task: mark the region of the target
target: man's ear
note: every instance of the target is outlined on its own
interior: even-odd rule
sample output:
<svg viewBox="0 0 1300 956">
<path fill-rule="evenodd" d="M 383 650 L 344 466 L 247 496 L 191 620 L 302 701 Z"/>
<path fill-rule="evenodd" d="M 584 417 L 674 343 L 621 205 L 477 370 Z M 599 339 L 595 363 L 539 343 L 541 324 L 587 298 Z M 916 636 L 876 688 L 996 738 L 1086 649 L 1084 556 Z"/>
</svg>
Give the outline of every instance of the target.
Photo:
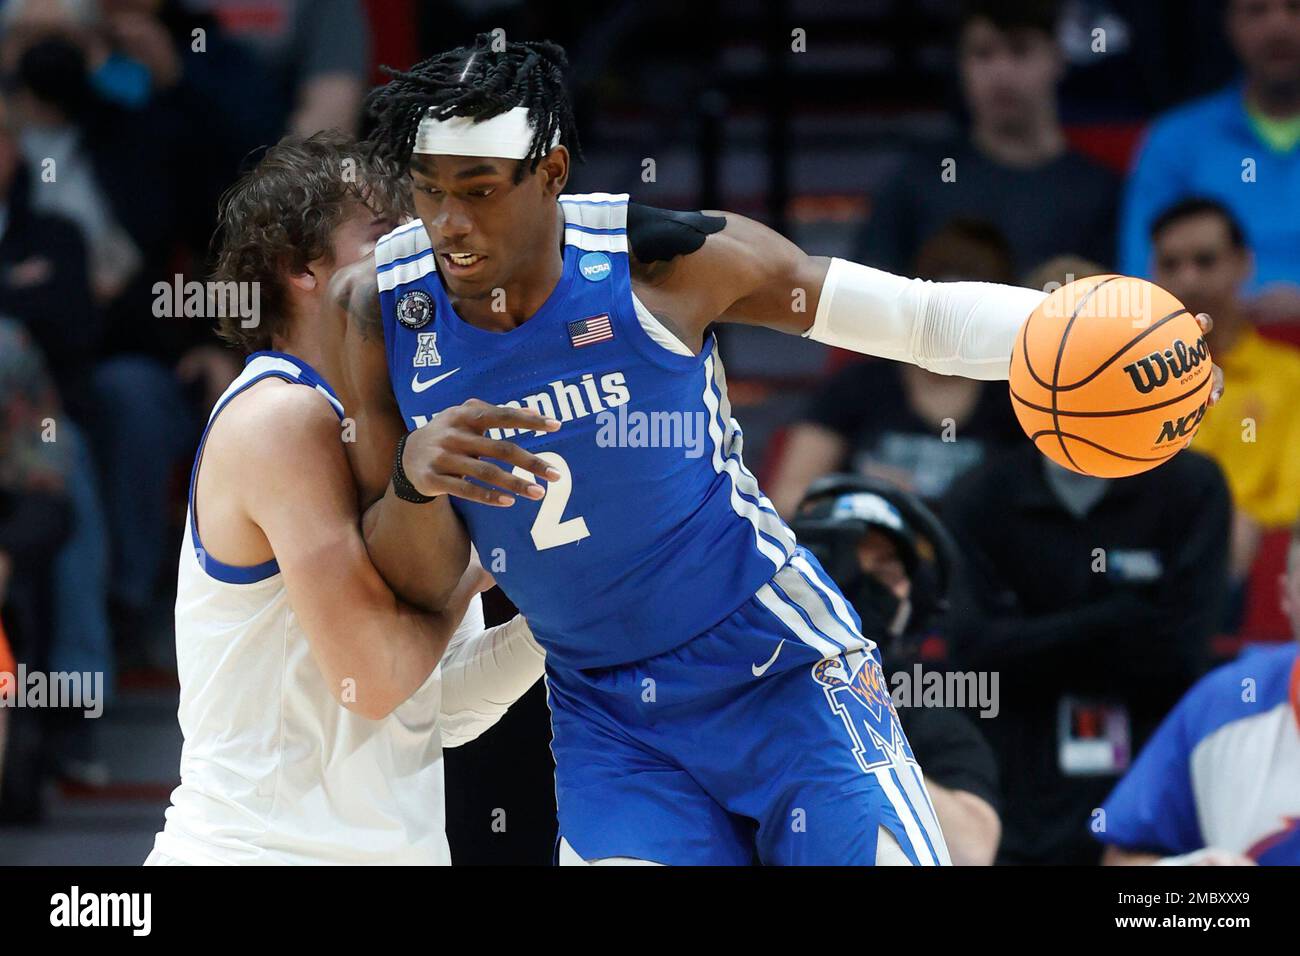
<svg viewBox="0 0 1300 956">
<path fill-rule="evenodd" d="M 290 283 L 303 292 L 309 292 L 313 291 L 317 288 L 318 282 L 317 278 L 309 266 L 303 272 L 290 274 L 289 279 Z"/>
<path fill-rule="evenodd" d="M 542 175 L 542 183 L 545 194 L 549 197 L 558 196 L 563 190 L 568 180 L 570 168 L 570 155 L 566 147 L 559 145 L 550 151 L 542 160 L 539 165 L 539 171 Z"/>
</svg>

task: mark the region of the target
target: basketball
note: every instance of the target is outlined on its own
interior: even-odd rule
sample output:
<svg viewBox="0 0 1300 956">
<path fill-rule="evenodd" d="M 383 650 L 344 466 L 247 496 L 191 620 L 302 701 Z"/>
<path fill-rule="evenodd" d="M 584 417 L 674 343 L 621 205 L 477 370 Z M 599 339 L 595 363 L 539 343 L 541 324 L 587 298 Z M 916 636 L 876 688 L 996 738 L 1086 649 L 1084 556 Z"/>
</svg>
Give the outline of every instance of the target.
<svg viewBox="0 0 1300 956">
<path fill-rule="evenodd" d="M 1051 293 L 1027 319 L 1013 347 L 1009 380 L 1012 403 L 1022 428 L 1040 451 L 1056 463 L 1079 473 L 1109 478 L 1130 476 L 1152 469 L 1175 455 L 1197 431 L 1212 389 L 1212 362 L 1197 320 L 1174 296 L 1151 282 L 1127 276 L 1103 275 L 1073 281 Z"/>
</svg>

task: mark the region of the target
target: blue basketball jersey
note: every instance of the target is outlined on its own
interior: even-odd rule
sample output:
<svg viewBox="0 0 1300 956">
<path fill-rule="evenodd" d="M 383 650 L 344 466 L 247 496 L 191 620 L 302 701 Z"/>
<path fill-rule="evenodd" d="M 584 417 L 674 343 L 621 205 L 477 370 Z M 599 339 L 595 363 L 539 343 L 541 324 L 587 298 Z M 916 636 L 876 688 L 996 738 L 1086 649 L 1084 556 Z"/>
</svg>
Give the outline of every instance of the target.
<svg viewBox="0 0 1300 956">
<path fill-rule="evenodd" d="M 554 666 L 603 667 L 645 659 L 680 646 L 735 612 L 784 566 L 795 548 L 794 538 L 741 460 L 742 432 L 731 416 L 724 373 L 713 338 L 694 356 L 633 297 L 629 270 L 626 195 L 591 194 L 560 197 L 565 223 L 563 277 L 540 309 L 520 327 L 504 334 L 472 327 L 456 314 L 436 273 L 436 257 L 420 220 L 401 226 L 379 241 L 376 256 L 390 378 L 408 430 L 420 427 L 439 411 L 473 398 L 537 411 L 563 422 L 555 434 L 490 432 L 544 458 L 562 474 L 539 503 L 521 498 L 509 509 L 453 499 L 485 566 L 528 620 Z"/>
</svg>

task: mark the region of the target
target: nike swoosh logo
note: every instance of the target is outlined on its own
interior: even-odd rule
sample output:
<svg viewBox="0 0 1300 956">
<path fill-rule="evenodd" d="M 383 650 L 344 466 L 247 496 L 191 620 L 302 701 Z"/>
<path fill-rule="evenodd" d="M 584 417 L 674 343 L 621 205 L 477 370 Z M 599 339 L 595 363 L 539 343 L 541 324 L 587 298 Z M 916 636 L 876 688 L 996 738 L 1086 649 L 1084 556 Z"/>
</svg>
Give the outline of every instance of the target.
<svg viewBox="0 0 1300 956">
<path fill-rule="evenodd" d="M 773 665 L 780 653 L 784 643 L 784 639 L 782 639 L 772 655 L 767 662 L 760 666 L 755 664 L 750 665 L 754 677 L 761 677 Z"/>
<path fill-rule="evenodd" d="M 418 394 L 424 391 L 454 374 L 460 370 L 459 367 L 430 380 L 422 382 L 419 378 L 417 373 L 413 376 L 411 384 L 412 391 Z"/>
</svg>

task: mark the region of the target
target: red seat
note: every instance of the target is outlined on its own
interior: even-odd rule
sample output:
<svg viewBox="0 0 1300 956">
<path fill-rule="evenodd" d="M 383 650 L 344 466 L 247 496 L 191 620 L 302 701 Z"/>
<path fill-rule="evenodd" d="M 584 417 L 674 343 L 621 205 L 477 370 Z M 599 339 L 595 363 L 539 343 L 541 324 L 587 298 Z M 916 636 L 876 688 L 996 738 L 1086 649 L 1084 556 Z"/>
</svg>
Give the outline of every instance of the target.
<svg viewBox="0 0 1300 956">
<path fill-rule="evenodd" d="M 1268 340 L 1279 342 L 1300 348 L 1300 321 L 1287 321 L 1285 322 L 1272 322 L 1256 326 L 1256 329 L 1262 337 Z"/>
<path fill-rule="evenodd" d="M 1278 641 L 1291 639 L 1291 626 L 1281 606 L 1279 578 L 1285 573 L 1288 547 L 1291 536 L 1290 530 L 1285 528 L 1263 533 L 1246 585 L 1245 604 L 1241 633 L 1242 639 L 1256 641 Z"/>
</svg>

